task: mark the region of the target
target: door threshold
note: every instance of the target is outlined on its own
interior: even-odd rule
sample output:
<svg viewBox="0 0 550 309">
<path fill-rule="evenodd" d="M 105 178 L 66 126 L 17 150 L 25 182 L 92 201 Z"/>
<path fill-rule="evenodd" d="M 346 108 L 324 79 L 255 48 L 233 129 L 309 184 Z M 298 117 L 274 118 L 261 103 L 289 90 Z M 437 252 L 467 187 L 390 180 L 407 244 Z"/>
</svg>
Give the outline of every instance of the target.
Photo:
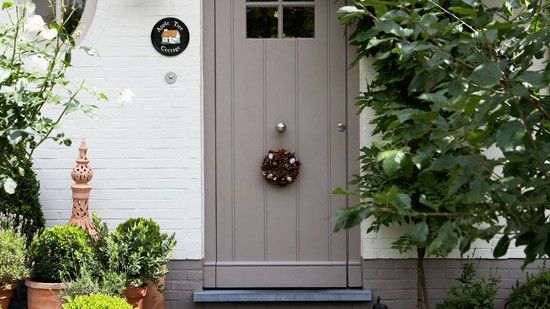
<svg viewBox="0 0 550 309">
<path fill-rule="evenodd" d="M 194 302 L 201 303 L 239 302 L 370 302 L 372 299 L 372 294 L 370 290 L 356 289 L 311 289 L 307 290 L 301 289 L 289 289 L 285 290 L 269 289 L 261 289 L 257 290 L 253 289 L 225 290 L 220 290 L 214 289 L 194 292 L 193 296 Z"/>
</svg>

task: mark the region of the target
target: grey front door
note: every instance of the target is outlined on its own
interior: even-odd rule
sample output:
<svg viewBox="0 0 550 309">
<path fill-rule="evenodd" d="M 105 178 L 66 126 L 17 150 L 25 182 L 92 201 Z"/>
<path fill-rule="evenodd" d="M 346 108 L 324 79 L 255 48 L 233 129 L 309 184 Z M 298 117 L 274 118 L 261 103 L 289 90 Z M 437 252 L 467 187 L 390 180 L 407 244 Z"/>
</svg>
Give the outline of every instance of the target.
<svg viewBox="0 0 550 309">
<path fill-rule="evenodd" d="M 345 1 L 324 0 L 278 1 L 215 0 L 215 49 L 216 229 L 215 288 L 236 288 L 345 287 L 358 285 L 359 251 L 358 237 L 345 232 L 334 234 L 331 230 L 330 220 L 337 210 L 346 207 L 348 203 L 346 197 L 331 195 L 332 188 L 346 185 L 349 175 L 357 170 L 348 163 L 357 158 L 357 153 L 349 153 L 348 149 L 357 150 L 357 121 L 348 119 L 355 114 L 346 107 L 353 99 L 348 96 L 349 78 L 359 78 L 347 70 L 349 59 L 345 28 L 338 23 L 336 11 Z M 287 187 L 275 187 L 265 182 L 260 173 L 261 160 L 268 150 L 282 148 L 295 152 L 302 165 L 296 181 Z M 286 131 L 282 134 L 275 129 L 277 123 L 286 123 Z"/>
</svg>

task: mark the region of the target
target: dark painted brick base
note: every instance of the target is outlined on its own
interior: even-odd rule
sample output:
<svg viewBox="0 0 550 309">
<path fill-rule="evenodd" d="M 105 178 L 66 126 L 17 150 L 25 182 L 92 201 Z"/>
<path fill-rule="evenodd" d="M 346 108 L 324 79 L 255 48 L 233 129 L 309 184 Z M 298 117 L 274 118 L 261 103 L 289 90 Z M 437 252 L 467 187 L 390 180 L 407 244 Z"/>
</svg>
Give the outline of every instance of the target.
<svg viewBox="0 0 550 309">
<path fill-rule="evenodd" d="M 169 266 L 170 272 L 166 280 L 166 293 L 165 297 L 166 309 L 209 308 L 251 308 L 371 308 L 371 305 L 333 303 L 329 304 L 306 304 L 300 303 L 278 304 L 193 304 L 193 292 L 202 289 L 203 281 L 202 261 L 194 260 L 179 260 L 171 262 Z M 390 309 L 414 309 L 416 302 L 416 282 L 415 259 L 397 259 L 395 260 L 365 260 L 363 264 L 363 276 L 364 288 L 372 290 L 375 299 L 379 295 L 383 302 L 388 305 Z M 504 308 L 504 303 L 512 286 L 518 281 L 524 281 L 527 273 L 536 273 L 544 263 L 540 261 L 529 266 L 525 271 L 521 271 L 522 259 L 510 259 L 508 260 L 471 260 L 476 267 L 479 276 L 486 277 L 492 274 L 500 279 L 496 308 L 499 309 Z M 427 282 L 432 309 L 443 298 L 448 288 L 454 283 L 454 279 L 460 275 L 463 261 L 452 259 L 446 260 L 426 260 Z"/>
<path fill-rule="evenodd" d="M 363 265 L 363 286 L 373 291 L 373 300 L 379 295 L 383 302 L 388 305 L 390 309 L 404 309 L 415 308 L 416 302 L 416 261 L 412 259 L 400 259 L 396 260 L 364 260 Z M 504 308 L 505 301 L 509 294 L 512 287 L 519 281 L 524 281 L 527 273 L 536 273 L 543 265 L 543 260 L 534 263 L 522 271 L 521 266 L 523 262 L 521 259 L 510 259 L 508 260 L 470 260 L 475 266 L 479 277 L 487 277 L 492 275 L 500 280 L 495 308 Z M 431 308 L 435 308 L 436 304 L 440 302 L 445 295 L 447 290 L 461 273 L 464 261 L 453 259 L 446 260 L 427 260 L 425 268 Z"/>
</svg>

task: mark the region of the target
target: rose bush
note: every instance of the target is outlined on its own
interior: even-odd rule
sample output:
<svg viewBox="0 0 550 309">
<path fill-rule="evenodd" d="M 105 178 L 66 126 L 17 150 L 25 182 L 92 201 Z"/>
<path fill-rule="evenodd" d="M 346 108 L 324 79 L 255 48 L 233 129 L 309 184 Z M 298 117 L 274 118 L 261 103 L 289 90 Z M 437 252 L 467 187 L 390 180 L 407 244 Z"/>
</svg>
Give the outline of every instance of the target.
<svg viewBox="0 0 550 309">
<path fill-rule="evenodd" d="M 17 185 L 15 180 L 16 176 L 24 173 L 21 163 L 23 158 L 30 159 L 35 149 L 49 139 L 61 144 L 70 145 L 72 141 L 65 136 L 60 127 L 60 122 L 67 114 L 80 111 L 92 117 L 97 109 L 95 105 L 81 102 L 78 95 L 85 91 L 98 101 L 107 101 L 107 96 L 103 93 L 87 87 L 84 82 L 77 82 L 67 78 L 66 73 L 71 66 L 72 53 L 77 46 L 71 34 L 66 31 L 64 20 L 45 23 L 41 16 L 34 14 L 34 4 L 27 2 L 19 4 L 12 0 L 0 0 L 0 171 L 0 186 L 8 193 L 14 193 Z M 93 49 L 85 47 L 79 47 L 91 55 L 97 55 Z"/>
</svg>

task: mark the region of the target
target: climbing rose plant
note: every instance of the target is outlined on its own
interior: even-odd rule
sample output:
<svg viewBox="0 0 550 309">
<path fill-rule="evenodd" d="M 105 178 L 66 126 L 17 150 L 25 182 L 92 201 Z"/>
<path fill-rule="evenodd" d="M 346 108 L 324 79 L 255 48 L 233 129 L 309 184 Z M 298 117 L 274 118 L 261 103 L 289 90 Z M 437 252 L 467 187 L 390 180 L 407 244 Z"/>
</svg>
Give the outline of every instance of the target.
<svg viewBox="0 0 550 309">
<path fill-rule="evenodd" d="M 7 193 L 13 193 L 16 187 L 14 176 L 23 173 L 22 158 L 30 159 L 35 149 L 46 141 L 51 140 L 69 146 L 71 142 L 60 129 L 60 122 L 67 114 L 79 111 L 93 117 L 97 106 L 81 102 L 78 97 L 83 91 L 92 95 L 98 101 L 107 101 L 106 94 L 87 88 L 84 82 L 76 83 L 66 77 L 66 72 L 71 66 L 71 55 L 76 46 L 74 39 L 71 34 L 65 31 L 64 22 L 45 23 L 41 16 L 34 14 L 34 4 L 27 2 L 19 4 L 12 0 L 0 0 L 1 9 L 0 16 L 0 185 Z M 92 48 L 80 47 L 92 56 L 96 53 Z"/>
</svg>

